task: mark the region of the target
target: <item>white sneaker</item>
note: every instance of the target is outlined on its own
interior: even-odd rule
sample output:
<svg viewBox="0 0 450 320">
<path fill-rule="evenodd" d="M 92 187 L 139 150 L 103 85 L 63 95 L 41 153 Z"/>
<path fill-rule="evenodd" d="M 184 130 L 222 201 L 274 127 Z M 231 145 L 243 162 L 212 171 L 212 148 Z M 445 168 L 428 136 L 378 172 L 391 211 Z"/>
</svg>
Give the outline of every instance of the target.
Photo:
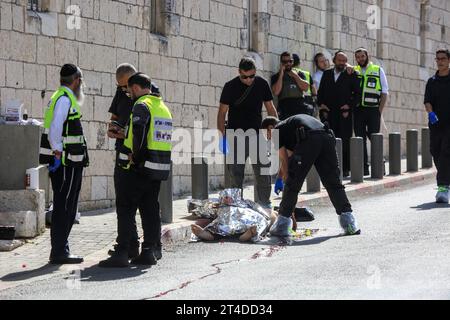
<svg viewBox="0 0 450 320">
<path fill-rule="evenodd" d="M 339 221 L 341 226 L 347 235 L 356 235 L 361 233 L 361 230 L 357 227 L 357 223 L 355 218 L 351 212 L 346 212 L 348 213 L 342 213 L 339 217 Z"/>
<path fill-rule="evenodd" d="M 444 204 L 448 204 L 449 202 L 449 188 L 444 186 L 440 186 L 438 189 L 438 193 L 436 195 L 436 203 Z"/>
<path fill-rule="evenodd" d="M 270 229 L 270 235 L 274 236 L 283 237 L 289 237 L 290 235 L 290 229 L 292 229 L 293 223 L 291 218 L 289 218 L 279 215 L 276 220 L 275 222 Z"/>
</svg>

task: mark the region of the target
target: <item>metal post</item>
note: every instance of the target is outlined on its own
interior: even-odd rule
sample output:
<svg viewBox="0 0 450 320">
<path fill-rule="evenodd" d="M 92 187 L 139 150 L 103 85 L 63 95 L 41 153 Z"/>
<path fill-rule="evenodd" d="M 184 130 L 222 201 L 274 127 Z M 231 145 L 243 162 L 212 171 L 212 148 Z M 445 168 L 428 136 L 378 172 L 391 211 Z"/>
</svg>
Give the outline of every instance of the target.
<svg viewBox="0 0 450 320">
<path fill-rule="evenodd" d="M 308 174 L 307 179 L 307 192 L 320 192 L 321 190 L 321 181 L 315 166 L 313 166 Z"/>
<path fill-rule="evenodd" d="M 336 138 L 336 148 L 338 160 L 340 172 L 340 179 L 342 183 L 343 181 L 343 154 L 342 139 L 340 138 Z"/>
<path fill-rule="evenodd" d="M 360 183 L 364 181 L 364 146 L 362 137 L 351 137 L 350 154 L 351 178 L 351 182 L 356 183 Z"/>
<path fill-rule="evenodd" d="M 419 168 L 418 163 L 418 130 L 414 129 L 412 130 L 407 130 L 407 171 L 410 172 L 417 172 Z"/>
<path fill-rule="evenodd" d="M 376 134 L 372 134 L 371 139 L 371 177 L 374 179 L 383 179 L 384 175 L 384 161 L 383 142 L 384 138 L 382 133 L 378 133 Z"/>
<path fill-rule="evenodd" d="M 204 200 L 208 199 L 209 195 L 209 190 L 208 186 L 209 184 L 207 159 L 203 157 L 193 157 L 191 163 L 191 171 L 192 175 L 191 177 L 192 195 L 192 199 Z"/>
<path fill-rule="evenodd" d="M 173 166 L 171 163 L 171 168 L 168 180 L 166 181 L 162 181 L 160 190 L 159 199 L 160 206 L 161 220 L 164 223 L 173 223 Z"/>
<path fill-rule="evenodd" d="M 389 136 L 389 174 L 392 175 L 400 175 L 401 173 L 401 134 L 399 133 L 391 133 Z"/>
<path fill-rule="evenodd" d="M 433 161 L 430 149 L 430 130 L 428 127 L 424 127 L 423 129 L 422 127 L 422 151 L 421 149 L 422 155 L 422 168 L 424 169 L 428 168 L 432 168 L 433 164 Z"/>
</svg>

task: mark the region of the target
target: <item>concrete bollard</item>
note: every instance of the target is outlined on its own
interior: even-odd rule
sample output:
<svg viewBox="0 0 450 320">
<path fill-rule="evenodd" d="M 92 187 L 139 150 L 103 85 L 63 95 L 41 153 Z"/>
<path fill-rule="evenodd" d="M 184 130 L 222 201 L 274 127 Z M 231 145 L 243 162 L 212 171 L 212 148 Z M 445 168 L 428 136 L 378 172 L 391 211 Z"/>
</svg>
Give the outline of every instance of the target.
<svg viewBox="0 0 450 320">
<path fill-rule="evenodd" d="M 433 161 L 430 149 L 430 129 L 427 127 L 423 128 L 422 129 L 422 146 L 421 150 L 422 154 L 422 167 L 423 169 L 432 168 L 433 164 Z"/>
<path fill-rule="evenodd" d="M 410 172 L 416 172 L 419 170 L 418 161 L 418 130 L 414 129 L 412 130 L 407 130 L 407 171 Z"/>
<path fill-rule="evenodd" d="M 391 133 L 389 136 L 389 174 L 392 175 L 400 175 L 401 173 L 401 134 L 399 133 Z"/>
<path fill-rule="evenodd" d="M 320 192 L 321 190 L 321 181 L 315 166 L 313 166 L 308 174 L 307 179 L 307 192 Z"/>
<path fill-rule="evenodd" d="M 209 195 L 209 187 L 208 170 L 207 159 L 203 157 L 193 157 L 191 161 L 191 175 L 192 199 L 204 200 L 208 199 Z"/>
<path fill-rule="evenodd" d="M 360 183 L 364 181 L 364 149 L 363 138 L 359 137 L 352 137 L 350 147 L 350 156 L 351 178 L 351 182 L 356 183 Z"/>
<path fill-rule="evenodd" d="M 343 154 L 342 139 L 340 138 L 336 138 L 336 150 L 338 159 L 340 174 L 340 179 L 342 183 L 343 181 Z"/>
<path fill-rule="evenodd" d="M 383 144 L 384 136 L 380 132 L 376 134 L 372 134 L 371 139 L 371 177 L 374 179 L 383 179 L 384 175 L 384 159 Z"/>
<path fill-rule="evenodd" d="M 162 181 L 161 186 L 159 197 L 160 210 L 161 214 L 161 221 L 164 223 L 173 223 L 173 165 L 171 165 L 171 169 L 170 174 L 168 180 Z"/>
</svg>

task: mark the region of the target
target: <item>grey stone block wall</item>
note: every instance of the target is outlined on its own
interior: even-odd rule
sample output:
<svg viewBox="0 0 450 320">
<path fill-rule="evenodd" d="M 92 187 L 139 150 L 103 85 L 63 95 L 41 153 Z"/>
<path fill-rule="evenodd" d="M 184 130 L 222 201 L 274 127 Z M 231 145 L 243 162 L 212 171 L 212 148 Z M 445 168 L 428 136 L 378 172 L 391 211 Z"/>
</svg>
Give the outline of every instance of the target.
<svg viewBox="0 0 450 320">
<path fill-rule="evenodd" d="M 109 118 L 108 110 L 115 88 L 115 66 L 123 62 L 131 62 L 157 82 L 167 104 L 173 112 L 176 128 L 193 129 L 194 120 L 202 121 L 204 128 L 215 128 L 220 94 L 224 83 L 237 75 L 237 63 L 243 55 L 250 54 L 256 58 L 261 74 L 267 78 L 279 69 L 279 54 L 287 50 L 299 53 L 305 69 L 313 70 L 313 55 L 322 50 L 329 54 L 340 48 L 349 53 L 350 63 L 354 63 L 352 51 L 363 45 L 374 55 L 374 59 L 385 67 L 391 87 L 391 95 L 385 115 L 386 125 L 390 131 L 398 130 L 405 133 L 407 129 L 421 127 L 427 122 L 422 104 L 425 81 L 434 71 L 433 53 L 437 47 L 447 47 L 450 43 L 450 1 L 429 0 L 423 15 L 425 28 L 421 30 L 421 0 L 382 1 L 378 0 L 256 0 L 251 20 L 254 25 L 252 37 L 248 34 L 247 8 L 249 0 L 166 0 L 167 36 L 163 37 L 150 33 L 150 0 L 93 0 L 49 1 L 49 13 L 41 15 L 41 20 L 26 10 L 26 0 L 0 0 L 0 43 L 8 45 L 0 45 L 0 103 L 4 104 L 9 98 L 22 99 L 33 117 L 42 118 L 44 109 L 52 93 L 58 86 L 59 67 L 66 62 L 76 63 L 84 70 L 87 98 L 83 107 L 84 121 L 91 157 L 91 167 L 86 170 L 81 197 L 82 206 L 88 208 L 108 206 L 114 202 L 114 191 L 112 177 L 114 162 L 114 142 L 106 137 L 106 123 Z M 174 168 L 174 191 L 178 194 L 190 192 L 190 165 L 181 165 Z M 366 26 L 368 5 L 381 5 L 382 13 L 381 29 L 370 31 Z M 80 30 L 67 29 L 68 16 L 65 12 L 69 5 L 79 5 L 81 12 Z M 209 167 L 211 189 L 223 183 L 223 168 L 219 164 Z M 251 47 L 258 52 L 248 52 L 248 39 L 253 39 Z"/>
</svg>

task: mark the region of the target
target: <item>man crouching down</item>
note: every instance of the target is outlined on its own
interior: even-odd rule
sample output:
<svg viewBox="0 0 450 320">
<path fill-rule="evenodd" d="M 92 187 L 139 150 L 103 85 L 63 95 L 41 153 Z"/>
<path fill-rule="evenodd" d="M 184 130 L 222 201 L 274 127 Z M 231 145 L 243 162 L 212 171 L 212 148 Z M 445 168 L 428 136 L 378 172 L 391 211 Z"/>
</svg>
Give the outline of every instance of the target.
<svg viewBox="0 0 450 320">
<path fill-rule="evenodd" d="M 355 235 L 361 232 L 352 213 L 352 209 L 340 179 L 340 172 L 336 150 L 336 140 L 332 131 L 316 119 L 308 115 L 297 115 L 280 122 L 277 118 L 268 117 L 262 121 L 262 129 L 267 131 L 267 138 L 271 141 L 273 129 L 279 130 L 279 153 L 281 166 L 277 185 L 285 183 L 278 218 L 269 231 L 271 235 L 282 237 L 288 237 L 291 224 L 291 215 L 297 203 L 298 196 L 306 177 L 314 164 L 323 184 L 339 217 L 339 221 L 346 235 Z"/>
</svg>

